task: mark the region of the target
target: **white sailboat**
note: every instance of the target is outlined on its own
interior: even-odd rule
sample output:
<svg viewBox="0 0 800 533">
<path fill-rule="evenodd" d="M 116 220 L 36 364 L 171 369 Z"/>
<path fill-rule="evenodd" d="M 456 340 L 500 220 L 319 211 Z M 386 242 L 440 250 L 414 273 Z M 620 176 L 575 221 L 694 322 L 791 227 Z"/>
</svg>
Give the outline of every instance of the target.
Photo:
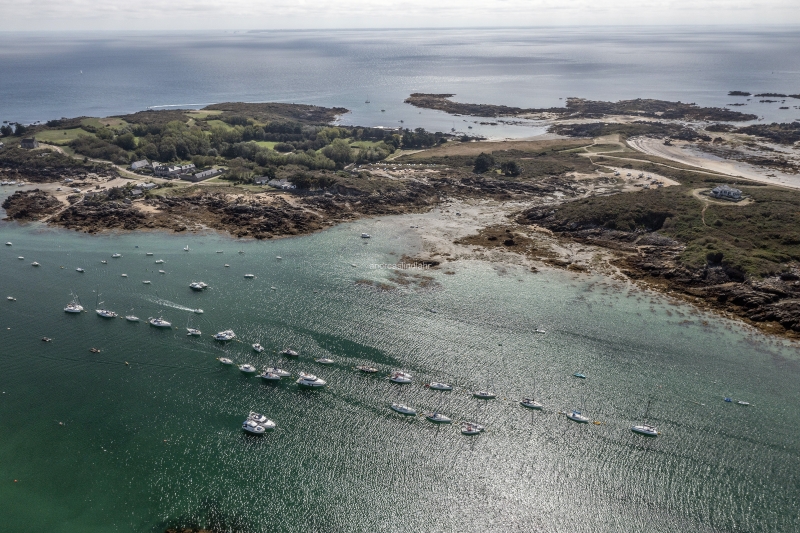
<svg viewBox="0 0 800 533">
<path fill-rule="evenodd" d="M 641 424 L 632 426 L 631 429 L 634 432 L 646 436 L 657 437 L 659 433 L 656 427 L 653 426 L 646 423 Z M 647 421 L 647 416 L 649 411 L 650 403 L 649 399 L 647 405 L 643 419 Z"/>
<path fill-rule="evenodd" d="M 589 423 L 589 418 L 583 414 L 581 410 L 573 409 L 572 411 L 567 413 L 566 415 L 568 419 L 578 423 Z M 584 408 L 583 405 L 586 402 L 582 401 L 582 409 Z"/>
<path fill-rule="evenodd" d="M 79 313 L 83 312 L 84 308 L 80 303 L 78 297 L 73 292 L 72 294 L 73 297 L 71 302 L 64 308 L 64 311 L 68 313 Z"/>
<path fill-rule="evenodd" d="M 523 406 L 530 409 L 540 410 L 544 407 L 541 403 L 535 400 L 533 395 L 529 398 L 527 397 L 522 399 L 519 404 Z M 534 394 L 535 392 L 536 382 L 534 379 L 533 384 Z"/>
<path fill-rule="evenodd" d="M 99 301 L 99 292 L 96 298 L 96 311 L 97 315 L 103 318 L 117 318 L 118 314 L 110 310 L 103 308 L 102 306 L 104 302 Z"/>
</svg>

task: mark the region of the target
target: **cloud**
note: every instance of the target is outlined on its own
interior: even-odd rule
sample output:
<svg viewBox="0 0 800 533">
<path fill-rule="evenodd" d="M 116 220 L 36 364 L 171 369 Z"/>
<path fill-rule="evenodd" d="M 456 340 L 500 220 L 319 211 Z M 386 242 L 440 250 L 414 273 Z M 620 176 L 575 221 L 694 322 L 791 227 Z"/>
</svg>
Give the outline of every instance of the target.
<svg viewBox="0 0 800 533">
<path fill-rule="evenodd" d="M 491 1 L 461 0 L 369 0 L 277 0 L 270 2 L 261 0 L 133 0 L 6 0 L 2 9 L 1 30 L 160 30 L 272 29 L 413 27 L 494 26 L 670 24 L 800 24 L 800 13 L 795 0 L 633 0 L 497 0 Z"/>
</svg>

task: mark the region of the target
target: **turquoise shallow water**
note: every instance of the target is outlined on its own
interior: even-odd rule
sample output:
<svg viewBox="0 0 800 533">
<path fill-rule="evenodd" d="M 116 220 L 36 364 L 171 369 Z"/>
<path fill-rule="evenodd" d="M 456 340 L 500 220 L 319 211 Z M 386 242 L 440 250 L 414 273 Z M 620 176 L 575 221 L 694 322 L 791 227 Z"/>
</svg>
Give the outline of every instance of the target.
<svg viewBox="0 0 800 533">
<path fill-rule="evenodd" d="M 389 263 L 420 245 L 400 219 L 385 218 L 345 225 L 311 236 L 267 242 L 242 242 L 214 235 L 137 234 L 94 236 L 0 222 L 0 241 L 15 243 L 0 248 L 0 512 L 6 531 L 98 532 L 160 531 L 170 524 L 215 521 L 241 531 L 586 531 L 792 531 L 800 529 L 799 360 L 797 348 L 657 296 L 593 278 L 474 262 L 456 263 L 454 276 L 434 272 L 436 287 L 382 292 L 356 285 L 356 279 L 387 280 L 390 273 L 368 268 L 371 263 Z M 275 361 L 290 371 L 312 371 L 329 381 L 325 391 L 301 391 L 289 380 L 271 386 L 215 361 L 221 355 L 263 367 Z M 471 438 L 460 435 L 457 425 L 437 427 L 421 418 L 404 418 L 388 410 L 394 400 L 485 423 L 488 432 Z M 106 306 L 124 315 L 132 308 L 143 320 L 160 312 L 178 328 L 170 331 L 94 316 L 94 291 L 100 291 Z M 260 438 L 243 434 L 239 426 L 250 409 L 263 412 L 278 423 L 277 431 Z M 654 440 L 630 433 L 651 398 L 650 419 L 663 434 Z M 560 412 L 578 407 L 584 397 L 586 413 L 602 425 L 571 424 Z M 515 402 L 533 391 L 533 378 L 545 411 L 530 413 Z M 412 372 L 415 384 L 400 387 L 383 379 L 392 368 Z M 75 317 L 62 312 L 73 289 L 90 312 Z M 469 393 L 488 384 L 500 394 L 496 401 L 478 403 Z M 216 344 L 209 335 L 231 327 L 243 342 Z M 457 385 L 452 393 L 435 393 L 421 384 L 442 379 Z M 379 375 L 360 375 L 351 367 L 368 363 L 381 368 Z M 284 360 L 275 353 L 290 345 L 302 354 L 297 360 Z M 187 288 L 192 280 L 203 280 L 212 287 L 202 294 Z M 722 402 L 723 395 L 750 401 L 750 408 Z M 184 329 L 188 320 L 204 337 L 187 338 Z M 323 355 L 337 361 L 327 368 L 312 362 Z M 263 355 L 250 350 L 252 341 L 265 346 Z M 357 238 L 363 230 L 374 234 L 370 242 Z"/>
</svg>

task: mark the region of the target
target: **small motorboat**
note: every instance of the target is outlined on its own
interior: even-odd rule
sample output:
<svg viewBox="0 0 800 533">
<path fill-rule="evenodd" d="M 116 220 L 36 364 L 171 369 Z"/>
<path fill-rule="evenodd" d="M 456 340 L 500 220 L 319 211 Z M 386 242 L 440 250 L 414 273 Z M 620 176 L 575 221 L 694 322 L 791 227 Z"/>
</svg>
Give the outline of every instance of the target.
<svg viewBox="0 0 800 533">
<path fill-rule="evenodd" d="M 273 286 L 269 288 L 272 290 L 275 291 L 277 290 L 277 288 Z"/>
<path fill-rule="evenodd" d="M 263 373 L 258 376 L 261 378 L 267 381 L 280 381 L 282 377 L 277 374 L 270 372 L 264 371 Z"/>
<path fill-rule="evenodd" d="M 193 290 L 198 291 L 202 291 L 209 287 L 208 286 L 207 284 L 201 281 L 202 282 L 194 282 L 190 283 L 189 287 Z"/>
<path fill-rule="evenodd" d="M 151 281 L 147 280 L 143 280 L 142 283 L 145 284 L 151 284 Z"/>
<path fill-rule="evenodd" d="M 235 338 L 235 333 L 231 330 L 225 330 L 214 334 L 213 338 L 218 341 L 229 341 Z"/>
<path fill-rule="evenodd" d="M 733 402 L 733 399 L 729 397 L 724 397 L 723 400 L 725 402 L 729 402 L 727 403 Z"/>
<path fill-rule="evenodd" d="M 16 301 L 16 298 L 12 296 L 7 296 L 7 300 L 12 301 Z"/>
<path fill-rule="evenodd" d="M 92 353 L 100 353 L 101 351 L 101 350 L 95 347 L 91 347 L 89 351 Z"/>
<path fill-rule="evenodd" d="M 358 370 L 365 373 L 377 373 L 378 369 L 374 367 L 372 367 L 365 365 L 361 365 L 354 367 Z"/>
<path fill-rule="evenodd" d="M 315 362 L 326 365 L 334 364 L 334 360 L 329 358 L 318 358 L 314 360 L 316 361 Z"/>
<path fill-rule="evenodd" d="M 202 333 L 201 332 L 199 329 L 191 328 L 187 328 L 187 336 L 201 336 Z"/>
<path fill-rule="evenodd" d="M 524 398 L 520 401 L 520 405 L 527 408 L 532 409 L 541 410 L 543 407 L 543 405 L 531 398 Z"/>
<path fill-rule="evenodd" d="M 298 386 L 312 388 L 319 388 L 324 387 L 327 383 L 323 380 L 312 374 L 301 373 L 299 373 L 299 378 L 296 382 Z"/>
<path fill-rule="evenodd" d="M 249 374 L 254 373 L 258 370 L 252 365 L 248 364 L 243 364 L 239 366 L 239 370 L 244 373 Z"/>
<path fill-rule="evenodd" d="M 474 398 L 487 400 L 490 399 L 494 399 L 496 398 L 496 394 L 492 392 L 484 390 L 483 390 L 472 393 Z"/>
<path fill-rule="evenodd" d="M 452 419 L 438 412 L 429 413 L 424 417 L 430 421 L 436 423 L 451 423 Z"/>
<path fill-rule="evenodd" d="M 631 430 L 634 432 L 642 435 L 655 437 L 659 434 L 656 428 L 653 426 L 645 424 L 632 426 Z"/>
<path fill-rule="evenodd" d="M 586 379 L 586 376 L 584 374 L 580 373 L 574 373 L 573 376 L 582 379 Z"/>
<path fill-rule="evenodd" d="M 165 271 L 163 270 L 159 270 L 158 272 L 163 275 L 164 273 L 165 275 Z"/>
<path fill-rule="evenodd" d="M 259 343 L 256 343 L 252 344 L 253 351 L 254 350 L 259 353 L 263 352 L 264 350 L 264 349 Z"/>
<path fill-rule="evenodd" d="M 233 361 L 230 359 L 225 357 L 222 357 L 218 358 L 219 362 L 224 365 L 233 365 Z"/>
<path fill-rule="evenodd" d="M 5 245 L 8 246 L 12 246 L 12 242 L 8 241 L 10 242 L 6 242 Z"/>
<path fill-rule="evenodd" d="M 741 400 L 737 400 L 736 404 L 743 406 L 749 406 L 750 404 L 751 403 Z"/>
<path fill-rule="evenodd" d="M 472 423 L 466 422 L 461 425 L 461 434 L 469 436 L 480 435 L 481 431 L 480 427 Z"/>
<path fill-rule="evenodd" d="M 244 254 L 244 251 L 243 250 L 239 250 L 238 253 L 240 254 Z"/>
<path fill-rule="evenodd" d="M 259 424 L 263 424 L 267 422 L 268 418 L 264 415 L 256 412 L 251 411 L 248 416 L 248 420 L 252 420 Z"/>
<path fill-rule="evenodd" d="M 197 308 L 198 309 L 193 309 L 192 312 L 196 314 L 202 314 L 204 313 L 203 309 Z"/>
<path fill-rule="evenodd" d="M 249 279 L 253 279 L 255 277 L 254 274 L 246 274 L 245 273 L 244 278 Z"/>
<path fill-rule="evenodd" d="M 418 413 L 415 409 L 404 404 L 398 403 L 392 403 L 390 407 L 393 410 L 401 414 L 410 416 L 414 416 Z"/>
<path fill-rule="evenodd" d="M 128 315 L 125 317 L 126 321 L 133 322 L 138 322 L 140 321 L 139 317 L 138 317 L 134 315 Z"/>
<path fill-rule="evenodd" d="M 118 258 L 122 257 L 122 255 L 118 253 L 116 253 L 111 256 L 113 258 Z"/>
<path fill-rule="evenodd" d="M 261 435 L 265 433 L 266 430 L 267 429 L 260 425 L 256 422 L 249 419 L 243 422 L 242 429 L 252 434 Z"/>
<path fill-rule="evenodd" d="M 42 337 L 42 339 L 40 339 L 44 342 L 51 342 L 52 340 L 51 338 L 47 337 Z"/>
<path fill-rule="evenodd" d="M 296 351 L 292 349 L 287 348 L 280 352 L 283 355 L 287 357 L 298 357 L 299 353 Z"/>
<path fill-rule="evenodd" d="M 31 262 L 31 266 L 36 267 L 40 266 L 40 264 L 39 263 L 34 261 L 32 264 Z"/>
<path fill-rule="evenodd" d="M 280 256 L 276 256 L 277 261 L 278 260 L 282 260 L 282 257 Z"/>
<path fill-rule="evenodd" d="M 453 387 L 449 384 L 441 382 L 431 382 L 427 387 L 433 390 L 448 391 L 452 391 Z"/>
<path fill-rule="evenodd" d="M 148 319 L 149 325 L 160 328 L 171 328 L 172 324 L 161 317 L 151 317 Z"/>
<path fill-rule="evenodd" d="M 581 411 L 574 410 L 566 414 L 567 418 L 575 422 L 582 423 L 589 423 L 589 418 L 582 414 Z"/>
<path fill-rule="evenodd" d="M 79 267 L 80 268 L 76 268 L 76 271 L 80 273 L 84 273 L 85 271 L 84 269 Z"/>
<path fill-rule="evenodd" d="M 155 261 L 155 264 L 163 264 L 164 262 L 163 258 Z"/>
<path fill-rule="evenodd" d="M 539 334 L 546 334 L 546 330 L 540 328 L 536 328 L 538 329 L 534 330 L 534 333 Z"/>
<path fill-rule="evenodd" d="M 390 374 L 388 380 L 394 383 L 401 384 L 408 384 L 412 383 L 412 376 L 409 374 L 401 371 L 397 371 Z"/>
<path fill-rule="evenodd" d="M 280 378 L 289 377 L 291 376 L 291 373 L 282 369 L 275 367 L 265 368 L 265 373 L 271 373 L 276 375 L 280 377 Z"/>
<path fill-rule="evenodd" d="M 371 235 L 367 233 L 362 233 L 360 238 L 367 239 L 371 238 Z"/>
<path fill-rule="evenodd" d="M 121 277 L 126 278 L 128 277 L 127 274 L 123 273 L 122 275 L 121 273 Z"/>
<path fill-rule="evenodd" d="M 148 252 L 147 251 L 146 256 L 152 256 L 155 255 L 151 252 Z"/>
<path fill-rule="evenodd" d="M 107 264 L 107 260 L 101 260 L 101 264 Z"/>
<path fill-rule="evenodd" d="M 20 260 L 24 260 L 24 257 L 23 256 L 19 256 L 18 259 Z"/>
</svg>

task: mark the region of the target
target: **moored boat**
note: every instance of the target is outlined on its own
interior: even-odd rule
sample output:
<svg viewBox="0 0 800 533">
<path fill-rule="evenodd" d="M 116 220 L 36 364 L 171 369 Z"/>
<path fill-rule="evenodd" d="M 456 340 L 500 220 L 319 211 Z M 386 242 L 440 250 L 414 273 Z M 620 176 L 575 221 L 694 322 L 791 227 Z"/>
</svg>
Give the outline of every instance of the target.
<svg viewBox="0 0 800 533">
<path fill-rule="evenodd" d="M 319 388 L 324 387 L 327 383 L 323 380 L 312 374 L 308 374 L 301 372 L 299 374 L 299 378 L 296 382 L 298 386 L 310 388 Z"/>
<path fill-rule="evenodd" d="M 216 333 L 213 337 L 215 340 L 224 342 L 229 341 L 235 338 L 235 333 L 229 329 Z"/>
<path fill-rule="evenodd" d="M 410 416 L 414 416 L 418 413 L 415 409 L 404 404 L 398 403 L 392 403 L 390 407 L 393 410 L 401 414 Z"/>
</svg>

